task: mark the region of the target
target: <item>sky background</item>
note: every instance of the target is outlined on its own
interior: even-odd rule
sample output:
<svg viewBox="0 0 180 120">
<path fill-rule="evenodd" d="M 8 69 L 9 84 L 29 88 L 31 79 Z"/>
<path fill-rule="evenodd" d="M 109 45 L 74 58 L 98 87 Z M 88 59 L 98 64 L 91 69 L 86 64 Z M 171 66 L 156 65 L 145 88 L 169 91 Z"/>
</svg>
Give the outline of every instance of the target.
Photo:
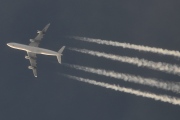
<svg viewBox="0 0 180 120">
<path fill-rule="evenodd" d="M 37 63 L 38 69 L 38 77 L 34 78 L 31 70 L 27 69 L 29 65 L 29 61 L 25 59 L 26 52 L 12 49 L 5 45 L 9 42 L 15 42 L 25 44 L 29 44 L 29 39 L 33 38 L 37 35 L 36 31 L 42 29 L 47 23 L 52 23 L 40 45 L 41 47 L 57 51 L 64 45 L 70 47 L 84 48 L 114 54 L 142 58 L 154 61 L 159 61 L 174 64 L 179 64 L 180 59 L 175 57 L 154 54 L 115 47 L 83 42 L 68 38 L 68 36 L 78 36 L 95 38 L 136 44 L 162 48 L 180 51 L 180 1 L 176 0 L 120 0 L 42 0 L 0 0 L 0 53 L 1 57 L 0 78 L 0 119 L 3 120 L 91 120 L 168 120 L 180 120 L 180 106 L 175 105 L 137 96 L 108 89 L 88 84 L 64 77 L 60 74 L 67 74 L 96 80 L 108 83 L 118 84 L 122 86 L 151 92 L 158 94 L 167 94 L 173 96 L 180 97 L 180 95 L 158 89 L 122 81 L 106 77 L 80 71 L 58 64 L 56 57 L 38 55 Z M 62 63 L 75 64 L 90 67 L 98 68 L 147 77 L 159 79 L 172 82 L 179 82 L 179 76 L 135 66 L 128 64 L 109 60 L 75 52 L 65 49 L 63 53 Z"/>
</svg>

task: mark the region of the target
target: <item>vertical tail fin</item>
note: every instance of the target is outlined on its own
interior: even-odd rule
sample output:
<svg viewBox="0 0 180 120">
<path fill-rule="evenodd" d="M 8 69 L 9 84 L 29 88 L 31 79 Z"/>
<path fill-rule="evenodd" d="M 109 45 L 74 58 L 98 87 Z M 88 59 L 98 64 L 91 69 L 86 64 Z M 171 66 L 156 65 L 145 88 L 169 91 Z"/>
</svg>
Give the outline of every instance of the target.
<svg viewBox="0 0 180 120">
<path fill-rule="evenodd" d="M 61 64 L 61 59 L 62 53 L 65 47 L 64 45 L 58 52 L 57 57 L 59 63 Z"/>
</svg>

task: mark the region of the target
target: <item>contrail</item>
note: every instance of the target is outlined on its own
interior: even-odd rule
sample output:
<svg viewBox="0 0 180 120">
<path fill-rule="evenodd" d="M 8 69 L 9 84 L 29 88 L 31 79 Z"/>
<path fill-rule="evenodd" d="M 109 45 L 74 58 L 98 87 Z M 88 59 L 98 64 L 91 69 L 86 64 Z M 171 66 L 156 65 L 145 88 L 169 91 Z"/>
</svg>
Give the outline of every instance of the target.
<svg viewBox="0 0 180 120">
<path fill-rule="evenodd" d="M 65 64 L 63 64 L 69 67 L 74 68 L 80 70 L 81 70 L 92 73 L 105 76 L 114 78 L 119 79 L 126 81 L 135 83 L 144 85 L 148 85 L 149 86 L 158 88 L 171 91 L 176 93 L 180 93 L 180 85 L 175 83 L 165 82 L 158 80 L 149 78 L 145 78 L 140 76 L 130 75 L 131 74 L 118 73 L 113 71 L 109 71 L 101 69 L 98 69 L 87 67 L 77 65 Z"/>
<path fill-rule="evenodd" d="M 106 88 L 112 89 L 118 91 L 127 93 L 132 94 L 138 96 L 140 96 L 153 99 L 156 100 L 169 103 L 176 105 L 180 105 L 180 100 L 179 98 L 165 95 L 158 95 L 153 93 L 140 91 L 141 90 L 135 90 L 130 88 L 122 87 L 118 85 L 114 85 L 102 82 L 98 82 L 94 80 L 87 79 L 79 77 L 67 75 L 65 75 L 66 77 L 80 81 L 95 85 L 100 86 Z"/>
<path fill-rule="evenodd" d="M 180 66 L 161 62 L 155 62 L 143 59 L 141 59 L 133 57 L 122 56 L 110 54 L 99 52 L 97 51 L 93 51 L 85 49 L 69 48 L 68 49 L 78 52 L 87 54 L 95 56 L 102 57 L 109 59 L 118 61 L 127 63 L 135 65 L 139 67 L 144 67 L 149 68 L 151 69 L 160 71 L 173 74 L 178 75 L 180 75 Z"/>
<path fill-rule="evenodd" d="M 98 39 L 88 38 L 84 37 L 80 37 L 74 36 L 76 37 L 71 37 L 77 40 L 79 40 L 89 42 L 100 44 L 107 45 L 115 46 L 125 48 L 132 49 L 140 51 L 150 52 L 159 54 L 172 56 L 179 57 L 180 57 L 180 52 L 178 51 L 165 49 L 152 47 L 140 45 L 131 44 L 129 43 L 125 43 L 110 41 Z"/>
</svg>

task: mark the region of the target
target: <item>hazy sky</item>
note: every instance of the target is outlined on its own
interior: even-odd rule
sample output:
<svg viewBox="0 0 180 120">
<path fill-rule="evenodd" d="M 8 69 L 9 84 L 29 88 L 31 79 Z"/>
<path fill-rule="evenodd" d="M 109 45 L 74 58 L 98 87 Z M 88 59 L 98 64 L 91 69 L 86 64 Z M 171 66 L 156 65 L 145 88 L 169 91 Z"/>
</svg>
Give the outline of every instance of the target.
<svg viewBox="0 0 180 120">
<path fill-rule="evenodd" d="M 180 46 L 180 7 L 179 9 L 180 2 L 176 0 L 154 0 L 148 1 L 140 0 L 136 1 L 132 0 L 65 0 L 39 0 L 37 1 L 33 0 L 29 1 L 25 0 L 0 0 L 0 38 L 1 42 L 0 46 L 1 50 L 0 69 L 1 73 L 0 80 L 0 120 L 80 120 L 153 120 L 180 120 L 180 106 L 158 101 L 152 99 L 141 97 L 96 86 L 81 82 L 63 76 L 60 74 L 67 74 L 112 84 L 116 84 L 121 86 L 143 91 L 151 92 L 157 94 L 164 94 L 172 96 L 180 97 L 180 95 L 175 93 L 166 91 L 159 89 L 123 81 L 112 78 L 89 73 L 74 69 L 58 64 L 56 57 L 38 55 L 37 63 L 38 69 L 38 77 L 34 78 L 31 70 L 28 71 L 29 61 L 25 59 L 26 52 L 9 48 L 6 44 L 9 42 L 15 42 L 25 44 L 29 44 L 29 39 L 34 38 L 37 30 L 41 30 L 47 23 L 52 23 L 47 32 L 39 47 L 46 48 L 57 51 L 64 45 L 68 47 L 81 48 L 108 53 L 124 56 L 142 58 L 157 62 L 165 62 L 178 65 L 180 59 L 176 57 L 161 55 L 145 52 L 141 52 L 133 50 L 85 42 L 80 41 L 68 38 L 70 36 L 80 36 L 129 43 L 180 51 L 179 44 Z M 66 49 L 63 52 L 62 62 L 68 64 L 73 64 L 90 67 L 114 71 L 127 74 L 138 75 L 142 77 L 158 79 L 162 81 L 175 82 L 179 82 L 179 76 L 146 68 L 140 67 L 126 63 L 110 60 L 80 53 Z"/>
</svg>

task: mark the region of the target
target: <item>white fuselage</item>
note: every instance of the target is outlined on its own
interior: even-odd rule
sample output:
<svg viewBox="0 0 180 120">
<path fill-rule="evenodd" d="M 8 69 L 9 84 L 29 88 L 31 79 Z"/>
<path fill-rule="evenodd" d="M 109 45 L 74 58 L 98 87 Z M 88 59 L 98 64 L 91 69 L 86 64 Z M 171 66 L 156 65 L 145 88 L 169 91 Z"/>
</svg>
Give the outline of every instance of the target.
<svg viewBox="0 0 180 120">
<path fill-rule="evenodd" d="M 38 54 L 42 54 L 46 55 L 57 56 L 58 54 L 59 53 L 51 50 L 50 50 L 42 48 L 36 47 L 31 46 L 17 43 L 8 43 L 7 45 L 12 48 L 22 50 L 29 52 L 35 53 Z"/>
</svg>

